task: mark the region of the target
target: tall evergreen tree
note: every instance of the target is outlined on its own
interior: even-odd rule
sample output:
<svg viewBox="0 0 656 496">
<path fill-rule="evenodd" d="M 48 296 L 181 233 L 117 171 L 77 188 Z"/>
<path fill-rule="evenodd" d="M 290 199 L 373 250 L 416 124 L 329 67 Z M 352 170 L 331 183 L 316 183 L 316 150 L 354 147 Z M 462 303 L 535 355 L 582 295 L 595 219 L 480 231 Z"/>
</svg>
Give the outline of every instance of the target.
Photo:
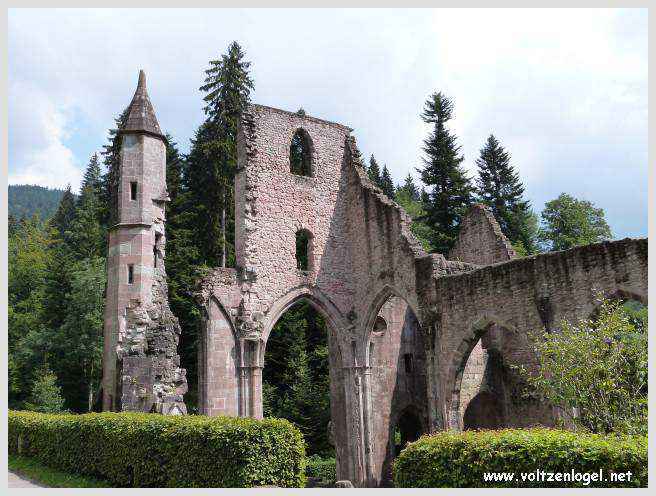
<svg viewBox="0 0 656 496">
<path fill-rule="evenodd" d="M 385 164 L 382 170 L 380 182 L 381 182 L 380 186 L 383 192 L 389 199 L 394 199 L 395 195 L 395 189 L 394 184 L 388 169 Z"/>
<path fill-rule="evenodd" d="M 57 231 L 59 238 L 68 243 L 70 242 L 69 235 L 72 223 L 75 217 L 76 201 L 74 196 L 71 191 L 70 183 L 66 189 L 55 214 L 49 224 Z"/>
<path fill-rule="evenodd" d="M 119 130 L 126 121 L 128 113 L 128 107 L 115 119 L 116 126 L 108 131 L 108 140 L 107 144 L 103 146 L 102 152 L 105 169 L 102 179 L 101 224 L 105 229 L 116 223 L 118 200 L 117 194 L 118 188 L 120 160 L 120 152 L 121 142 L 119 134 Z"/>
<path fill-rule="evenodd" d="M 471 203 L 474 189 L 461 164 L 464 159 L 459 153 L 461 148 L 456 144 L 456 137 L 448 130 L 447 125 L 453 114 L 453 103 L 440 92 L 431 94 L 426 101 L 421 118 L 434 127 L 424 142 L 424 167 L 418 170 L 421 174 L 422 182 L 430 188 L 424 206 L 426 213 L 424 220 L 431 229 L 431 246 L 434 251 L 446 255 L 456 239 L 461 218 Z"/>
<path fill-rule="evenodd" d="M 480 201 L 490 207 L 502 230 L 514 246 L 522 245 L 518 249 L 529 254 L 536 251 L 535 229 L 531 229 L 532 214 L 529 201 L 523 200 L 524 188 L 517 173 L 510 163 L 510 155 L 491 133 L 480 153 L 480 157 L 475 161 L 478 167 L 477 192 Z"/>
<path fill-rule="evenodd" d="M 377 187 L 381 187 L 381 173 L 380 168 L 373 154 L 372 154 L 369 161 L 369 166 L 367 170 L 368 175 L 370 179 Z"/>
<path fill-rule="evenodd" d="M 105 256 L 105 228 L 102 224 L 105 207 L 103 203 L 103 182 L 98 157 L 95 153 L 91 158 L 84 175 L 80 193 L 77 201 L 74 218 L 66 235 L 70 242 L 70 246 L 77 259 L 88 259 Z"/>
<path fill-rule="evenodd" d="M 234 180 L 237 158 L 236 139 L 238 126 L 241 114 L 250 101 L 250 93 L 254 86 L 249 74 L 250 63 L 244 60 L 245 55 L 241 47 L 236 41 L 228 47 L 228 52 L 219 59 L 210 61 L 210 66 L 206 71 L 205 83 L 199 90 L 206 92 L 204 112 L 208 115 L 201 141 L 197 139 L 196 143 L 204 157 L 206 180 L 202 186 L 206 191 L 198 198 L 206 202 L 202 207 L 208 217 L 202 252 L 206 254 L 208 261 L 224 267 L 234 262 Z"/>
<path fill-rule="evenodd" d="M 81 190 L 88 188 L 92 190 L 96 196 L 100 196 L 102 193 L 102 177 L 98 154 L 94 153 L 91 157 L 84 174 L 81 186 Z"/>
</svg>

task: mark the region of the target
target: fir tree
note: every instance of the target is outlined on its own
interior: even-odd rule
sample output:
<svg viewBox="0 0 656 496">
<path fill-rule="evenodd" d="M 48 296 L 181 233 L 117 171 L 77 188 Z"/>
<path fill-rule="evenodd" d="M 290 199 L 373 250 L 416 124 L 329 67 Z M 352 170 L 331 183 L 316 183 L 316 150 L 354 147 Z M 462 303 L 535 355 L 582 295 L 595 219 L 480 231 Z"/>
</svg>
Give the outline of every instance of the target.
<svg viewBox="0 0 656 496">
<path fill-rule="evenodd" d="M 403 186 L 399 186 L 397 189 L 397 193 L 404 191 L 412 201 L 420 201 L 420 193 L 414 182 L 412 175 L 409 172 L 405 179 Z"/>
<path fill-rule="evenodd" d="M 168 287 L 169 303 L 174 314 L 178 317 L 182 330 L 179 346 L 179 351 L 183 367 L 187 369 L 188 392 L 185 396 L 185 400 L 192 411 L 195 407 L 197 390 L 197 333 L 200 326 L 200 312 L 193 297 L 194 287 L 198 277 L 198 268 L 202 261 L 198 247 L 196 210 L 191 208 L 190 193 L 184 188 L 183 171 L 189 169 L 186 161 L 180 156 L 175 141 L 167 134 L 167 156 L 166 173 L 168 190 L 170 201 L 167 205 L 166 244 L 166 254 L 165 265 L 168 278 Z"/>
<path fill-rule="evenodd" d="M 105 229 L 112 226 L 117 222 L 118 204 L 118 185 L 120 169 L 120 152 L 121 142 L 119 132 L 127 118 L 128 112 L 128 107 L 115 119 L 116 126 L 108 131 L 108 143 L 103 146 L 102 156 L 105 167 L 105 171 L 102 177 L 102 183 L 101 187 L 102 191 L 101 210 L 101 224 Z"/>
<path fill-rule="evenodd" d="M 369 165 L 367 172 L 369 177 L 373 184 L 377 186 L 377 187 L 381 187 L 381 173 L 380 168 L 373 154 L 372 154 L 370 158 Z"/>
<path fill-rule="evenodd" d="M 69 235 L 72 223 L 75 217 L 76 202 L 73 193 L 72 195 L 70 184 L 69 184 L 66 189 L 55 214 L 49 223 L 57 232 L 58 238 L 68 243 L 70 243 Z"/>
<path fill-rule="evenodd" d="M 91 158 L 84 175 L 80 195 L 77 201 L 74 218 L 66 235 L 69 240 L 72 251 L 81 259 L 89 259 L 105 255 L 105 231 L 102 220 L 104 210 L 103 199 L 103 189 L 101 172 L 97 154 L 94 154 Z"/>
<path fill-rule="evenodd" d="M 384 165 L 381 175 L 380 182 L 380 186 L 383 192 L 389 198 L 393 200 L 395 196 L 395 188 L 390 174 L 388 169 L 386 165 Z"/>
<path fill-rule="evenodd" d="M 210 66 L 206 71 L 205 83 L 199 90 L 206 92 L 204 110 L 207 116 L 202 140 L 196 140 L 204 159 L 206 180 L 202 186 L 206 191 L 199 199 L 205 200 L 205 204 L 200 206 L 207 216 L 206 226 L 207 230 L 202 249 L 211 263 L 225 267 L 234 260 L 234 214 L 233 210 L 234 188 L 234 178 L 237 159 L 236 138 L 239 121 L 242 112 L 248 105 L 253 84 L 249 74 L 250 63 L 244 60 L 245 55 L 238 43 L 234 42 L 228 47 L 228 53 L 217 60 L 210 61 Z"/>
<path fill-rule="evenodd" d="M 421 118 L 434 127 L 424 142 L 424 167 L 420 170 L 422 182 L 430 188 L 424 206 L 426 213 L 424 221 L 431 229 L 431 246 L 434 251 L 446 255 L 456 239 L 461 218 L 472 201 L 473 186 L 461 166 L 464 159 L 459 153 L 461 148 L 456 144 L 456 137 L 448 130 L 447 125 L 453 114 L 453 103 L 440 92 L 432 94 L 427 100 Z"/>
<path fill-rule="evenodd" d="M 91 157 L 84 174 L 81 189 L 90 188 L 98 198 L 102 193 L 102 177 L 99 159 L 97 153 L 94 153 Z"/>
<path fill-rule="evenodd" d="M 530 202 L 523 199 L 524 188 L 520 181 L 519 176 L 510 163 L 510 155 L 493 135 L 490 135 L 480 153 L 480 157 L 476 162 L 478 167 L 477 190 L 479 201 L 490 207 L 502 230 L 514 246 L 520 245 L 527 254 L 536 252 L 535 231 L 530 227 L 531 217 Z"/>
</svg>

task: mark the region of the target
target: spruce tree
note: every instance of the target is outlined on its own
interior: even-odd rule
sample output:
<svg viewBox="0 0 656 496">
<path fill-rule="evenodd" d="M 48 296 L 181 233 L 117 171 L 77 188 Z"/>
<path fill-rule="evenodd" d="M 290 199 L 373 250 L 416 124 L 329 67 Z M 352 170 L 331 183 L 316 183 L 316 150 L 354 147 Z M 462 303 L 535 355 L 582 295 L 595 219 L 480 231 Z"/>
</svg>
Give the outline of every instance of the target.
<svg viewBox="0 0 656 496">
<path fill-rule="evenodd" d="M 431 95 L 427 100 L 421 118 L 434 127 L 424 142 L 424 167 L 418 170 L 421 174 L 422 182 L 430 188 L 425 198 L 424 209 L 426 213 L 424 221 L 431 229 L 431 245 L 433 251 L 446 255 L 454 243 L 458 233 L 461 218 L 472 203 L 473 187 L 461 165 L 464 159 L 459 153 L 461 148 L 456 143 L 456 137 L 448 130 L 447 125 L 453 114 L 453 103 L 440 92 Z"/>
<path fill-rule="evenodd" d="M 119 134 L 119 130 L 125 122 L 127 118 L 128 107 L 115 119 L 116 126 L 108 131 L 108 143 L 103 146 L 102 152 L 105 169 L 101 182 L 102 195 L 100 216 L 102 225 L 105 229 L 113 225 L 117 222 L 118 196 L 117 198 L 120 167 L 120 152 L 121 142 Z"/>
<path fill-rule="evenodd" d="M 395 187 L 388 169 L 386 165 L 384 165 L 381 175 L 380 183 L 381 182 L 380 186 L 383 192 L 389 198 L 393 200 L 395 196 Z"/>
<path fill-rule="evenodd" d="M 88 188 L 92 190 L 96 196 L 100 196 L 102 193 L 102 177 L 98 154 L 94 153 L 91 157 L 84 174 L 81 186 L 81 190 Z"/>
<path fill-rule="evenodd" d="M 380 168 L 373 154 L 372 154 L 370 158 L 369 165 L 367 172 L 370 179 L 376 187 L 381 187 L 381 173 Z"/>
<path fill-rule="evenodd" d="M 105 208 L 103 204 L 103 182 L 97 154 L 94 154 L 91 158 L 84 175 L 80 194 L 76 203 L 75 216 L 66 235 L 70 241 L 70 246 L 77 259 L 89 259 L 105 255 L 105 228 L 102 223 Z"/>
<path fill-rule="evenodd" d="M 510 163 L 510 155 L 493 135 L 490 135 L 480 153 L 480 157 L 475 161 L 478 167 L 477 192 L 480 202 L 490 207 L 502 230 L 514 246 L 518 247 L 518 251 L 529 254 L 536 252 L 535 229 L 531 229 L 532 213 L 530 207 L 530 202 L 523 199 L 524 189 L 518 174 Z"/>
<path fill-rule="evenodd" d="M 76 202 L 74 196 L 71 191 L 71 187 L 69 183 L 62 197 L 57 210 L 50 222 L 51 227 L 55 229 L 59 238 L 69 244 L 70 240 L 69 235 L 72 223 L 75 217 Z"/>
<path fill-rule="evenodd" d="M 250 93 L 254 86 L 249 74 L 250 63 L 244 60 L 245 55 L 238 42 L 233 42 L 228 49 L 228 53 L 219 59 L 210 61 L 210 66 L 206 71 L 205 83 L 199 90 L 206 92 L 204 110 L 207 116 L 202 140 L 195 142 L 200 148 L 205 164 L 207 180 L 202 187 L 207 190 L 199 199 L 205 200 L 205 204 L 200 206 L 207 216 L 205 236 L 203 250 L 209 262 L 225 267 L 234 263 L 234 180 L 237 158 L 236 139 L 238 126 L 241 114 L 250 101 Z"/>
</svg>

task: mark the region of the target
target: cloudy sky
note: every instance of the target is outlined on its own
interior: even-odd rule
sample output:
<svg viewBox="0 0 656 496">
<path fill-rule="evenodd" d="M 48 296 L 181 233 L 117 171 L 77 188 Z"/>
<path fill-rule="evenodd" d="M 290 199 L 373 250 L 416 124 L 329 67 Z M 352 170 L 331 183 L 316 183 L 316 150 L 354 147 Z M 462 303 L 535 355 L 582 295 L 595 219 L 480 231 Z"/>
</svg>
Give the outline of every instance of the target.
<svg viewBox="0 0 656 496">
<path fill-rule="evenodd" d="M 421 143 L 428 130 L 418 118 L 426 97 L 441 89 L 456 102 L 452 128 L 458 135 L 468 170 L 475 172 L 474 162 L 487 136 L 493 132 L 510 152 L 536 211 L 563 191 L 604 208 L 615 237 L 647 235 L 647 10 L 167 10 L 9 10 L 9 182 L 78 188 L 82 171 L 92 153 L 101 149 L 114 117 L 131 101 L 140 67 L 147 72 L 149 91 L 162 128 L 173 135 L 184 152 L 203 117 L 200 87 L 208 61 L 223 53 L 231 40 L 238 40 L 248 54 L 255 83 L 253 102 L 295 111 L 301 106 L 311 115 L 352 126 L 362 152 L 386 163 L 397 182 L 421 163 Z"/>
</svg>

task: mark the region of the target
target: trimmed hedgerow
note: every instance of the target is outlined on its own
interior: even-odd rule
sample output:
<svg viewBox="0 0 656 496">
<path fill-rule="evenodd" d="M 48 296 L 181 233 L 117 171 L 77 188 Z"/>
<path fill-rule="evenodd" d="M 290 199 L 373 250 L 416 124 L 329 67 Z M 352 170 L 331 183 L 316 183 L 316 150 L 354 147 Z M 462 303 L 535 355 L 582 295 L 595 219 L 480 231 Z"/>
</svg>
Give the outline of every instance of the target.
<svg viewBox="0 0 656 496">
<path fill-rule="evenodd" d="M 133 413 L 108 413 L 76 415 L 9 411 L 8 420 L 8 452 L 35 458 L 46 465 L 69 472 L 107 480 L 118 487 L 250 487 L 268 485 L 283 487 L 303 487 L 305 482 L 305 443 L 299 430 L 286 420 L 278 419 L 257 420 L 248 418 L 191 416 L 169 416 Z"/>
<path fill-rule="evenodd" d="M 404 449 L 394 463 L 394 480 L 396 487 L 633 487 L 647 487 L 647 437 L 607 436 L 542 428 L 538 429 L 512 429 L 493 431 L 442 432 L 421 438 Z M 534 473 L 538 470 L 548 473 L 580 473 L 599 473 L 600 469 L 606 481 L 595 482 L 555 480 L 548 481 L 549 476 L 544 474 L 542 482 L 536 475 L 534 480 L 522 480 L 521 473 Z M 514 473 L 514 481 L 484 481 L 484 473 Z M 611 473 L 631 472 L 631 480 L 622 482 L 610 480 Z"/>
<path fill-rule="evenodd" d="M 318 455 L 308 456 L 306 468 L 306 474 L 308 478 L 315 478 L 320 479 L 323 484 L 334 484 L 336 480 L 336 458 L 322 458 Z"/>
</svg>

